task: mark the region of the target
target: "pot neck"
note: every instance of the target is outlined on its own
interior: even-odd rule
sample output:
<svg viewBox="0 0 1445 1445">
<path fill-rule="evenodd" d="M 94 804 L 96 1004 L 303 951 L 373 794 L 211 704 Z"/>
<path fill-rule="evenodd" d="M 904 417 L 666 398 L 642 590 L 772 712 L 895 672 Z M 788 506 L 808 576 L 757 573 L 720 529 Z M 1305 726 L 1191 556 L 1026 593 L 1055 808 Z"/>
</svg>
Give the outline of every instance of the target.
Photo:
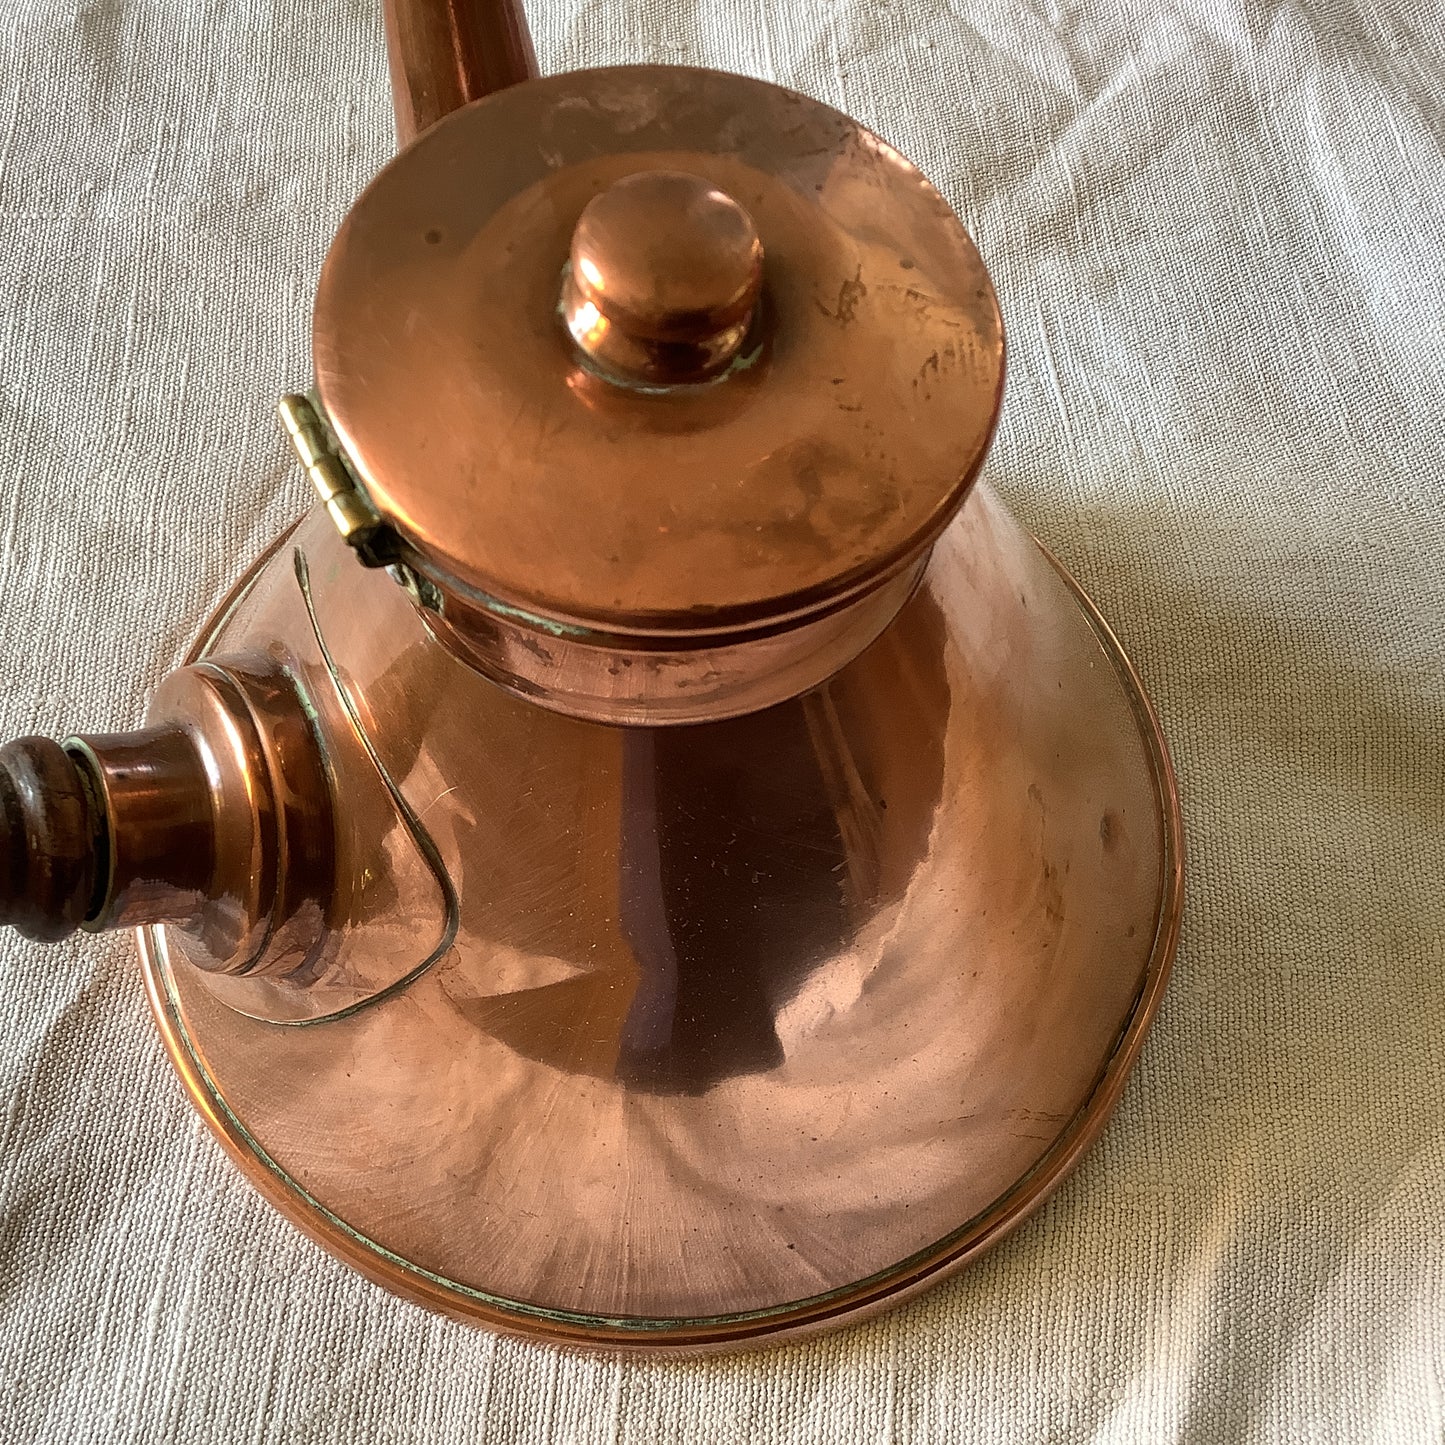
<svg viewBox="0 0 1445 1445">
<path fill-rule="evenodd" d="M 763 709 L 810 690 L 850 662 L 887 628 L 919 583 L 929 559 L 926 554 L 887 579 L 837 606 L 797 618 L 722 633 L 617 635 L 550 621 L 401 574 L 433 638 L 462 662 L 518 696 L 552 710 L 591 721 L 628 726 L 651 726 L 714 721 Z"/>
</svg>

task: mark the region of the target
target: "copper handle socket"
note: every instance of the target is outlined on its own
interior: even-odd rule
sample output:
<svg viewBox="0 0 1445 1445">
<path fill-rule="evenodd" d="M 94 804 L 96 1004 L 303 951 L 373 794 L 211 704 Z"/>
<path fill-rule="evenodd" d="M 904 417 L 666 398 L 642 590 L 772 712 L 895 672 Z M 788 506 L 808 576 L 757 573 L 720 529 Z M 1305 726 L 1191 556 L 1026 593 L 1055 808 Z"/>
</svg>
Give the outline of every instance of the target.
<svg viewBox="0 0 1445 1445">
<path fill-rule="evenodd" d="M 291 974 L 308 962 L 325 940 L 325 908 L 333 890 L 334 854 L 332 808 L 326 766 L 296 681 L 273 658 L 251 656 L 197 663 L 172 673 L 157 691 L 147 727 L 133 733 L 73 737 L 62 743 L 28 737 L 0 748 L 0 921 L 39 941 L 58 941 L 80 928 L 98 931 L 166 922 L 186 933 L 188 958 L 208 972 Z"/>
</svg>

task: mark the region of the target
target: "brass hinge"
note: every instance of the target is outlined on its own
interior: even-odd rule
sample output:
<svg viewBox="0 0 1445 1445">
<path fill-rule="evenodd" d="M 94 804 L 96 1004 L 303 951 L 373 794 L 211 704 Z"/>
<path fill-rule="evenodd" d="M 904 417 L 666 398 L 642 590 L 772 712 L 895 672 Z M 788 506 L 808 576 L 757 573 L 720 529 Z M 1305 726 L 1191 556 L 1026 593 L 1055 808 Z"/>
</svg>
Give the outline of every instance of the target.
<svg viewBox="0 0 1445 1445">
<path fill-rule="evenodd" d="M 389 567 L 399 559 L 398 539 L 364 494 L 325 422 L 318 403 L 301 394 L 285 394 L 278 404 L 278 415 L 300 461 L 342 538 L 353 548 L 364 565 L 372 567 Z"/>
</svg>

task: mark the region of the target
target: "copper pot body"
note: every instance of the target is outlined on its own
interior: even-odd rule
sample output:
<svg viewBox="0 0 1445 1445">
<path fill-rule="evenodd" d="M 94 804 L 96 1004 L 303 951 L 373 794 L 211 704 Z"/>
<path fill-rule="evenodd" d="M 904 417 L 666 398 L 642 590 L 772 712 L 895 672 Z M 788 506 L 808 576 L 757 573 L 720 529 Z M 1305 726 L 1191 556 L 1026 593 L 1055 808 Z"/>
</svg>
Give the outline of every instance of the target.
<svg viewBox="0 0 1445 1445">
<path fill-rule="evenodd" d="M 1179 924 L 1181 844 L 1173 778 L 1152 712 L 1110 632 L 1058 568 L 980 484 L 890 625 L 848 665 L 798 697 L 735 719 L 690 726 L 622 728 L 562 715 L 494 685 L 430 635 L 423 615 L 384 574 L 358 569 L 320 510 L 284 539 L 208 631 L 199 652 L 263 655 L 291 675 L 318 732 L 337 811 L 337 864 L 325 955 L 310 962 L 304 989 L 263 969 L 236 976 L 190 967 L 184 927 L 145 928 L 141 950 L 160 1028 L 194 1100 L 257 1186 L 289 1217 L 373 1278 L 424 1303 L 535 1337 L 620 1348 L 700 1349 L 792 1335 L 870 1311 L 960 1265 L 1025 1217 L 1062 1177 L 1112 1108 L 1160 995 Z"/>
<path fill-rule="evenodd" d="M 1061 1180 L 1113 1110 L 1160 998 L 1179 933 L 1183 843 L 1174 778 L 1155 716 L 1119 644 L 1083 594 L 978 478 L 1003 393 L 1003 326 L 983 261 L 936 191 L 890 146 L 807 98 L 739 78 L 642 66 L 561 78 L 483 98 L 536 74 L 524 21 L 511 3 L 410 0 L 387 8 L 398 135 L 414 144 L 353 209 L 324 272 L 315 330 L 321 411 L 290 395 L 282 416 L 323 501 L 255 564 L 157 695 L 144 731 L 0 748 L 0 919 L 46 939 L 78 927 L 137 927 L 147 986 L 167 1048 L 198 1108 L 257 1188 L 318 1241 L 387 1287 L 458 1316 L 552 1341 L 620 1349 L 704 1350 L 786 1338 L 866 1315 L 961 1266 L 1023 1220 Z M 482 185 L 469 168 L 512 139 Z"/>
</svg>

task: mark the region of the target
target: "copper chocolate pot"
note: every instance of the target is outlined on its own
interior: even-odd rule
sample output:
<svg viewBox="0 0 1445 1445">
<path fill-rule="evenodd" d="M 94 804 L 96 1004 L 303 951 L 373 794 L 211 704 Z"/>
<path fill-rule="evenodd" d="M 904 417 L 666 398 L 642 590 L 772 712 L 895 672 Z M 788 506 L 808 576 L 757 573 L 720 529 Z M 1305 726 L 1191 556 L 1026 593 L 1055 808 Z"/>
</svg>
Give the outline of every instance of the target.
<svg viewBox="0 0 1445 1445">
<path fill-rule="evenodd" d="M 904 157 L 846 117 L 794 92 L 727 74 L 647 65 L 538 78 L 523 17 L 504 0 L 394 0 L 387 17 L 400 152 L 356 203 L 327 256 L 314 317 L 315 392 L 283 399 L 281 417 L 322 500 L 254 565 L 157 693 L 141 733 L 15 742 L 0 752 L 0 919 L 41 940 L 87 929 L 134 928 L 155 1016 L 185 1088 L 250 1180 L 289 1218 L 374 1280 L 448 1313 L 551 1340 L 628 1348 L 705 1348 L 804 1333 L 903 1299 L 983 1251 L 1037 1207 L 1103 1127 L 1157 1007 L 1178 933 L 1182 855 L 1175 785 L 1155 717 L 1119 645 L 1083 594 L 977 479 L 1003 397 L 1004 341 L 996 297 L 974 245 L 939 195 Z"/>
</svg>

